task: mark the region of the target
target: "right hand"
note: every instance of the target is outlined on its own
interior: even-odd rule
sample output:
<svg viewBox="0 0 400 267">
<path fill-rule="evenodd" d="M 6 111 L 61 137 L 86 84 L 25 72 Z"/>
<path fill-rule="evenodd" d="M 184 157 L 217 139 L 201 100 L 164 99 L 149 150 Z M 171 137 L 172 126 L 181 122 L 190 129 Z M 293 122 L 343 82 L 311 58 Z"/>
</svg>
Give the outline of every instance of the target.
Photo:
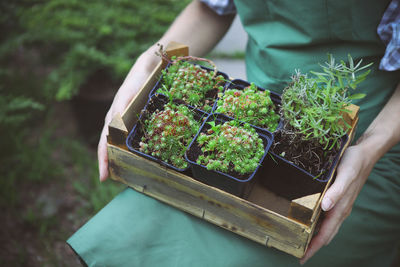
<svg viewBox="0 0 400 267">
<path fill-rule="evenodd" d="M 105 181 L 109 175 L 108 170 L 107 139 L 108 131 L 108 126 L 115 114 L 120 113 L 121 115 L 135 95 L 136 95 L 160 59 L 155 53 L 157 49 L 157 46 L 153 46 L 141 55 L 131 69 L 115 96 L 112 104 L 106 115 L 103 129 L 101 133 L 98 148 L 99 176 L 101 182 Z"/>
</svg>

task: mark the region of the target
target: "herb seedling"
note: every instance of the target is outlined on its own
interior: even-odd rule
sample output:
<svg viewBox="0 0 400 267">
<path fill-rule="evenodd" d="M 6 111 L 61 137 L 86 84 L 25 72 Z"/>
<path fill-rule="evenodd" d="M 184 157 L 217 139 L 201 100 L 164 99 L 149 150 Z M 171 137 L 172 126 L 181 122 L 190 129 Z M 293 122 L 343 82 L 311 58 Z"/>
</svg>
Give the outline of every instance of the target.
<svg viewBox="0 0 400 267">
<path fill-rule="evenodd" d="M 350 55 L 348 56 L 349 62 L 349 66 L 344 62 L 336 64 L 333 57 L 329 54 L 328 61 L 325 65 L 321 65 L 323 72 L 311 72 L 312 75 L 302 74 L 298 70 L 292 78 L 292 83 L 289 87 L 285 89 L 282 95 L 282 105 L 281 109 L 282 115 L 286 124 L 285 131 L 296 133 L 303 140 L 314 140 L 321 144 L 325 150 L 331 150 L 337 143 L 338 139 L 345 135 L 350 126 L 343 119 L 342 112 L 347 112 L 346 107 L 350 104 L 353 99 L 363 98 L 366 94 L 360 94 L 348 95 L 349 88 L 356 89 L 357 85 L 366 78 L 370 71 L 369 70 L 356 77 L 356 73 L 369 67 L 371 64 L 360 67 L 361 61 L 355 66 Z"/>
<path fill-rule="evenodd" d="M 351 100 L 363 98 L 365 94 L 357 94 L 349 95 L 349 89 L 356 89 L 357 85 L 365 79 L 371 70 L 368 70 L 360 74 L 360 72 L 371 66 L 371 64 L 361 66 L 361 59 L 355 66 L 350 54 L 348 57 L 348 65 L 343 61 L 336 63 L 334 58 L 329 54 L 328 62 L 321 66 L 323 72 L 312 72 L 308 74 L 302 74 L 298 70 L 292 78 L 292 82 L 284 91 L 282 95 L 281 112 L 284 122 L 283 128 L 279 130 L 276 139 L 285 140 L 282 142 L 277 141 L 272 148 L 276 153 L 287 158 L 295 164 L 304 168 L 315 176 L 318 176 L 329 168 L 340 146 L 340 138 L 343 137 L 351 126 L 346 123 L 343 118 L 343 112 L 349 112 L 345 109 L 351 102 Z M 287 147 L 283 148 L 285 142 Z"/>
</svg>

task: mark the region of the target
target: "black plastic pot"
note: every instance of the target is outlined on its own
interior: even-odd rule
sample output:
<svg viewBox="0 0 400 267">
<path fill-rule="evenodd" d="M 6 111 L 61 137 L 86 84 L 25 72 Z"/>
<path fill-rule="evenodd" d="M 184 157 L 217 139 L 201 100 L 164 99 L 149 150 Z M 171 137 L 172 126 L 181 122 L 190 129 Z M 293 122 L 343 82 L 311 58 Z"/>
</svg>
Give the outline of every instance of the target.
<svg viewBox="0 0 400 267">
<path fill-rule="evenodd" d="M 349 140 L 347 135 L 340 140 L 342 141 L 340 149 L 329 169 L 330 170 L 317 178 L 305 170 L 294 164 L 282 157 L 270 151 L 264 161 L 260 173 L 261 184 L 276 194 L 285 198 L 291 200 L 323 191 L 333 172 L 335 167 L 339 162 L 339 156 L 344 148 L 344 144 Z"/>
<path fill-rule="evenodd" d="M 181 172 L 187 175 L 191 175 L 189 167 L 182 169 L 174 166 L 158 158 L 139 151 L 139 143 L 143 134 L 143 123 L 150 117 L 153 112 L 157 109 L 161 111 L 168 102 L 168 100 L 165 96 L 161 95 L 156 95 L 151 97 L 144 108 L 141 113 L 137 124 L 133 128 L 129 134 L 126 140 L 126 144 L 129 150 L 134 153 L 156 162 L 160 164 L 168 167 L 176 171 Z M 195 119 L 202 123 L 207 117 L 209 114 L 197 109 L 192 109 L 195 113 Z"/>
<path fill-rule="evenodd" d="M 200 147 L 198 146 L 196 141 L 200 133 L 207 131 L 211 126 L 205 122 L 215 121 L 217 125 L 231 120 L 232 119 L 222 114 L 211 115 L 211 114 L 203 124 L 200 129 L 200 130 L 186 151 L 185 156 L 190 165 L 192 172 L 194 178 L 208 185 L 218 188 L 235 195 L 246 198 L 250 192 L 259 170 L 260 166 L 264 159 L 273 141 L 273 135 L 268 131 L 253 127 L 262 139 L 264 144 L 265 152 L 259 163 L 260 164 L 253 173 L 246 175 L 233 175 L 221 172 L 222 171 L 207 170 L 206 166 L 197 164 L 196 161 L 201 152 Z"/>
<path fill-rule="evenodd" d="M 247 87 L 250 86 L 250 83 L 241 79 L 235 79 L 230 82 L 226 87 L 224 91 L 224 94 L 227 89 L 232 89 L 243 90 Z M 281 104 L 281 95 L 277 93 L 270 90 L 269 89 L 270 95 L 270 97 L 276 108 L 275 110 L 278 114 Z M 281 118 L 275 131 L 283 127 L 283 121 Z M 267 90 L 258 86 L 257 87 L 259 91 L 265 91 Z M 217 108 L 217 103 L 215 103 L 213 110 L 215 111 Z M 266 129 L 259 126 L 252 125 L 255 127 L 262 129 Z M 223 114 L 229 117 L 231 117 L 226 114 Z"/>
<path fill-rule="evenodd" d="M 163 80 L 163 75 L 161 75 L 161 76 L 151 91 L 149 95 L 149 97 L 151 97 L 156 94 L 160 95 L 164 95 L 156 92 L 162 86 Z M 226 81 L 224 85 L 223 84 L 224 90 L 229 83 L 229 79 L 228 75 L 223 72 L 217 71 L 217 72 L 216 76 L 221 75 L 225 78 Z M 207 113 L 212 113 L 216 106 L 217 94 L 216 92 L 214 99 L 214 103 L 211 111 Z M 193 106 L 186 103 L 182 100 L 177 100 L 181 103 L 183 103 L 190 107 L 198 109 L 200 109 L 199 107 Z M 193 64 L 199 66 L 203 69 L 207 70 L 208 72 L 213 70 L 209 68 L 197 64 Z M 172 65 L 169 62 L 165 69 L 166 71 Z"/>
</svg>

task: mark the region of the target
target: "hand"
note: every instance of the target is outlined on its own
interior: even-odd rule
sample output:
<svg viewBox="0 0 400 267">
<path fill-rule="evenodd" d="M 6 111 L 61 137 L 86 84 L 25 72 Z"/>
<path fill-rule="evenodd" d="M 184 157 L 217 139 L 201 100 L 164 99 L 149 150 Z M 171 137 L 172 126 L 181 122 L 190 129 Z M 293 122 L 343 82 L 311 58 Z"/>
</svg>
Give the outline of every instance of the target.
<svg viewBox="0 0 400 267">
<path fill-rule="evenodd" d="M 130 71 L 122 85 L 119 89 L 105 118 L 105 123 L 102 131 L 100 137 L 98 148 L 99 176 L 100 181 L 105 181 L 109 175 L 108 170 L 107 140 L 106 136 L 108 135 L 108 126 L 114 116 L 118 113 L 122 114 L 125 109 L 144 83 L 156 64 L 160 59 L 155 54 L 155 47 L 152 47 L 139 57 L 137 61 Z"/>
<path fill-rule="evenodd" d="M 338 167 L 337 172 L 336 180 L 327 191 L 322 201 L 321 206 L 326 213 L 320 229 L 317 235 L 313 237 L 306 253 L 300 261 L 302 265 L 317 252 L 323 245 L 328 245 L 337 233 L 342 223 L 350 214 L 355 200 L 368 177 L 375 163 L 368 157 L 364 147 L 360 144 L 357 145 L 349 147 L 345 152 Z"/>
</svg>

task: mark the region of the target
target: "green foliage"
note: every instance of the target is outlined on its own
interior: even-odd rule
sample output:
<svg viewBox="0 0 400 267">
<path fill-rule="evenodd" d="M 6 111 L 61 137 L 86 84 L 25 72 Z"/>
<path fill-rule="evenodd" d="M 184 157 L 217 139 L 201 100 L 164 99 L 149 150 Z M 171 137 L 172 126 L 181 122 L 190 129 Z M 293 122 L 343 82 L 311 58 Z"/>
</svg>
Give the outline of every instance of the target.
<svg viewBox="0 0 400 267">
<path fill-rule="evenodd" d="M 255 84 L 251 83 L 252 84 L 242 90 L 234 89 L 229 89 L 225 91 L 223 95 L 220 92 L 219 97 L 220 98 L 217 102 L 217 108 L 215 112 L 223 113 L 227 115 L 260 127 L 265 128 L 271 131 L 275 131 L 278 125 L 280 117 L 275 111 L 275 106 L 270 97 L 270 91 L 266 90 L 264 91 L 258 90 Z"/>
<path fill-rule="evenodd" d="M 88 79 L 98 71 L 104 70 L 110 78 L 118 83 L 125 76 L 138 55 L 156 41 L 165 31 L 177 14 L 185 5 L 187 1 L 162 0 L 142 1 L 117 0 L 99 1 L 58 0 L 45 1 L 34 0 L 34 1 L 21 1 L 16 4 L 5 4 L 7 11 L 12 11 L 8 18 L 13 19 L 16 26 L 12 27 L 17 31 L 6 38 L 0 47 L 0 59 L 5 60 L 24 50 L 28 51 L 33 50 L 41 56 L 39 67 L 51 69 L 45 76 L 44 85 L 46 92 L 60 100 L 71 98 Z M 2 22 L 5 28 L 9 23 L 5 18 Z"/>
<path fill-rule="evenodd" d="M 100 74 L 107 84 L 114 84 L 116 89 L 140 53 L 157 40 L 176 16 L 178 12 L 188 1 L 161 0 L 155 1 L 119 1 L 19 0 L 0 2 L 0 117 L 0 164 L 0 207 L 5 215 L 4 230 L 12 233 L 6 237 L 12 243 L 3 253 L 17 259 L 14 264 L 25 265 L 32 260 L 27 256 L 33 253 L 35 257 L 43 258 L 43 253 L 54 255 L 54 244 L 67 238 L 80 225 L 107 203 L 122 190 L 123 186 L 109 181 L 100 184 L 98 180 L 98 167 L 95 153 L 91 153 L 84 142 L 72 139 L 77 135 L 65 137 L 64 129 L 72 120 L 61 120 L 52 114 L 54 102 L 71 99 L 84 86 L 92 86 Z M 46 215 L 46 205 L 51 205 L 54 209 L 52 216 Z M 55 265 L 61 262 L 59 258 L 49 265 Z M 18 246 L 29 243 L 28 251 L 26 246 Z M 97 92 L 102 93 L 101 87 Z"/>
<path fill-rule="evenodd" d="M 55 102 L 69 100 L 84 87 L 95 87 L 100 95 L 103 90 L 95 85 L 99 74 L 107 87 L 110 83 L 116 90 L 138 56 L 159 38 L 188 1 L 164 0 L 139 1 L 135 0 L 98 1 L 54 0 L 16 0 L 12 1 L 0 1 L 0 143 L 0 206 L 6 215 L 3 221 L 5 232 L 12 232 L 4 238 L 11 242 L 3 252 L 16 260 L 7 266 L 36 265 L 28 255 L 40 259 L 39 265 L 49 265 L 43 253 L 53 257 L 61 249 L 54 245 L 70 236 L 74 230 L 113 198 L 124 187 L 111 181 L 99 184 L 96 155 L 88 150 L 87 144 L 63 132 L 70 122 L 50 116 Z M 43 203 L 55 206 L 56 212 L 50 216 L 45 215 Z M 75 266 L 59 258 L 53 261 L 52 266 L 64 261 L 64 265 Z"/>
<path fill-rule="evenodd" d="M 168 69 L 162 71 L 163 76 L 162 83 L 162 87 L 156 92 L 168 95 L 174 99 L 184 100 L 186 103 L 195 107 L 200 108 L 208 112 L 211 110 L 217 95 L 217 92 L 213 95 L 208 94 L 214 89 L 218 92 L 221 92 L 225 83 L 225 78 L 221 75 L 215 76 L 215 72 L 202 69 L 199 65 L 195 65 L 185 61 L 177 60 Z M 171 59 L 175 61 L 175 58 Z"/>
<path fill-rule="evenodd" d="M 284 90 L 282 97 L 282 105 L 281 109 L 286 125 L 292 128 L 294 132 L 300 133 L 302 140 L 316 140 L 326 149 L 331 149 L 337 144 L 337 140 L 345 134 L 350 126 L 343 119 L 342 113 L 346 111 L 346 107 L 350 104 L 352 99 L 364 98 L 363 94 L 348 95 L 349 88 L 354 90 L 360 82 L 364 81 L 370 70 L 366 71 L 361 74 L 355 75 L 359 72 L 368 68 L 371 64 L 366 65 L 361 67 L 361 60 L 355 66 L 350 54 L 348 66 L 343 60 L 338 64 L 335 63 L 335 59 L 329 54 L 328 62 L 322 66 L 323 72 L 311 72 L 311 75 L 301 74 L 298 70 L 292 78 L 292 82 L 290 86 Z"/>
<path fill-rule="evenodd" d="M 207 123 L 212 127 L 205 133 L 200 133 L 197 139 L 197 143 L 201 148 L 202 153 L 198 158 L 196 162 L 207 167 L 208 170 L 218 170 L 224 172 L 234 171 L 242 175 L 252 173 L 257 167 L 264 153 L 264 147 L 263 142 L 254 129 L 247 123 L 240 127 L 238 121 L 231 121 L 216 125 L 214 121 Z"/>
<path fill-rule="evenodd" d="M 196 120 L 194 114 L 187 106 L 181 105 L 176 105 L 172 103 L 169 103 L 164 106 L 164 110 L 154 112 L 149 119 L 144 122 L 144 134 L 139 145 L 140 147 L 140 151 L 149 154 L 175 166 L 175 167 L 183 169 L 187 167 L 187 163 L 184 158 L 184 154 L 187 146 L 188 146 L 200 127 L 200 121 Z"/>
<path fill-rule="evenodd" d="M 107 1 L 47 0 L 17 1 L 1 1 L 0 6 L 0 63 L 0 131 L 2 135 L 0 158 L 2 165 L 10 167 L 1 169 L 2 182 L 6 185 L 4 189 L 4 202 L 15 198 L 12 190 L 6 190 L 15 186 L 17 180 L 39 180 L 43 177 L 53 177 L 52 166 L 58 166 L 51 157 L 54 146 L 50 137 L 46 137 L 47 129 L 43 129 L 43 123 L 48 116 L 52 105 L 56 100 L 67 100 L 76 95 L 82 86 L 91 84 L 99 73 L 117 87 L 122 81 L 131 66 L 139 55 L 162 35 L 181 9 L 186 5 L 189 1 L 163 0 L 140 1 L 123 0 Z M 43 132 L 32 138 L 31 134 L 41 128 Z"/>
</svg>

